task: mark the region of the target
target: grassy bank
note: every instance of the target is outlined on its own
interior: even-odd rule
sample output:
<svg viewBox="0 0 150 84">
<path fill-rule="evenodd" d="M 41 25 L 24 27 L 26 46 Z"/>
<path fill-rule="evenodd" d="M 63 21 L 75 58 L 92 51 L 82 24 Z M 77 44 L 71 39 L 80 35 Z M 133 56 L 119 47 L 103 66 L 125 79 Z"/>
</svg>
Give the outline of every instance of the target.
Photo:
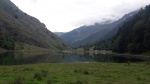
<svg viewBox="0 0 150 84">
<path fill-rule="evenodd" d="M 64 63 L 60 64 L 39 64 L 31 65 L 11 66 L 0 66 L 0 84 L 149 84 L 150 82 L 150 63 L 133 63 L 129 64 L 129 65 L 124 63 L 120 64 L 116 63 L 70 63 L 62 64 Z"/>
<path fill-rule="evenodd" d="M 52 52 L 52 53 L 55 52 L 60 52 L 60 50 L 55 50 L 57 49 L 54 50 L 46 48 L 39 47 L 27 44 L 23 43 L 16 43 L 15 46 L 14 50 L 8 50 L 0 47 L 0 53 L 9 52 L 17 52 L 30 53 L 39 53 Z"/>
</svg>

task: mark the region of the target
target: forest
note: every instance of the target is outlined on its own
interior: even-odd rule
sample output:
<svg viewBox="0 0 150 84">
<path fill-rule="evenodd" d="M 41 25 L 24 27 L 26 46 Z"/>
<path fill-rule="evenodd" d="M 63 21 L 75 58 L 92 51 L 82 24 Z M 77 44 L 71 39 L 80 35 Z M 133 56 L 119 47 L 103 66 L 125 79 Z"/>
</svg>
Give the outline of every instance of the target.
<svg viewBox="0 0 150 84">
<path fill-rule="evenodd" d="M 143 9 L 142 7 L 141 10 L 130 20 L 125 22 L 122 27 L 120 27 L 116 35 L 112 38 L 108 40 L 104 40 L 104 41 L 102 40 L 94 44 L 95 47 L 93 48 L 96 50 L 112 50 L 114 52 L 124 53 L 127 52 L 132 53 L 136 53 L 149 52 L 150 50 L 150 6 L 147 6 Z"/>
</svg>

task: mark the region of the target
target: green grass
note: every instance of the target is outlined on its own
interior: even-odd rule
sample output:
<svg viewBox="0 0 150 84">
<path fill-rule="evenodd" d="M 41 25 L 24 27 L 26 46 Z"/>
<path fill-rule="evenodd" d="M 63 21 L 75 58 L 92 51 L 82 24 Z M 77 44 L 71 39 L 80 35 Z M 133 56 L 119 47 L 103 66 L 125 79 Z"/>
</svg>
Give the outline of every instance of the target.
<svg viewBox="0 0 150 84">
<path fill-rule="evenodd" d="M 124 63 L 120 64 L 116 63 L 64 63 L 60 64 L 37 64 L 31 65 L 11 66 L 0 66 L 0 84 L 149 84 L 150 82 L 150 63 L 132 63 L 129 65 Z"/>
<path fill-rule="evenodd" d="M 51 52 L 49 51 L 54 52 L 54 50 L 49 49 L 45 48 L 39 47 L 32 45 L 24 43 L 19 43 L 18 41 L 15 45 L 15 50 L 13 51 L 21 51 L 28 52 L 26 51 L 35 52 L 43 52 L 41 51 L 47 52 L 45 51 Z M 55 51 L 59 51 L 60 50 L 55 50 Z"/>
<path fill-rule="evenodd" d="M 5 52 L 6 50 L 2 48 L 0 48 L 0 52 Z"/>
<path fill-rule="evenodd" d="M 146 52 L 144 53 L 141 54 L 144 55 L 150 56 L 150 52 Z"/>
<path fill-rule="evenodd" d="M 53 50 L 46 48 L 39 47 L 32 45 L 24 43 L 17 42 L 16 41 L 14 50 L 7 50 L 0 47 L 0 53 L 7 52 L 22 52 L 27 53 L 25 52 L 29 53 L 27 52 L 39 53 L 52 52 L 58 52 L 61 50 Z"/>
</svg>

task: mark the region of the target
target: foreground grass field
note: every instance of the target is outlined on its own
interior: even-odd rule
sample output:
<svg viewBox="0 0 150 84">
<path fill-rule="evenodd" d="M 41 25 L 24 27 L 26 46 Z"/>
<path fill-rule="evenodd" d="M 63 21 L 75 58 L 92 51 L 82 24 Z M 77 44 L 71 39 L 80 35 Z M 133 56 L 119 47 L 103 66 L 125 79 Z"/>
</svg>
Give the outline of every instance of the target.
<svg viewBox="0 0 150 84">
<path fill-rule="evenodd" d="M 120 63 L 70 63 L 52 64 L 38 64 L 30 65 L 10 66 L 0 66 L 0 84 L 150 84 L 150 63 L 148 62 L 146 63 L 132 63 L 128 64 L 124 63 L 118 64 Z"/>
</svg>

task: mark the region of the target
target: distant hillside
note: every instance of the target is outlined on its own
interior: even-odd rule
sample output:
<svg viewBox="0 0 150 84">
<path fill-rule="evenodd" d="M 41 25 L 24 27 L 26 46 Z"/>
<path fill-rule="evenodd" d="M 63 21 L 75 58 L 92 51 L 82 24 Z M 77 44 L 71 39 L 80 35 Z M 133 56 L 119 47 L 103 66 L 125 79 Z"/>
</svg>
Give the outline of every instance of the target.
<svg viewBox="0 0 150 84">
<path fill-rule="evenodd" d="M 16 43 L 22 43 L 33 45 L 38 47 L 47 48 L 52 50 L 63 49 L 67 48 L 68 46 L 54 34 L 47 29 L 46 26 L 37 19 L 25 13 L 20 10 L 9 0 L 0 0 L 0 47 L 8 49 L 14 49 Z"/>
<path fill-rule="evenodd" d="M 121 27 L 122 26 L 124 22 L 131 20 L 134 15 L 138 13 L 139 10 L 135 10 L 137 11 L 134 11 L 130 13 L 125 15 L 120 19 L 119 20 L 109 24 L 107 24 L 111 27 L 106 27 L 105 30 L 99 31 L 85 39 L 83 40 L 87 43 L 85 43 L 82 45 L 88 44 L 92 44 L 98 41 L 102 40 L 106 40 L 114 36 L 117 32 L 120 26 Z"/>
<path fill-rule="evenodd" d="M 64 32 L 52 32 L 59 37 L 63 35 L 64 34 L 66 33 Z"/>
<path fill-rule="evenodd" d="M 138 12 L 138 10 L 133 12 L 132 12 L 128 14 L 127 14 L 117 21 L 114 21 L 116 22 L 105 24 L 107 23 L 103 24 L 97 24 L 89 26 L 83 26 L 74 30 L 73 30 L 70 32 L 66 33 L 61 36 L 60 37 L 65 41 L 72 46 L 77 47 L 82 46 L 80 45 L 92 44 L 98 41 L 110 38 L 114 35 L 115 35 L 115 34 L 120 26 L 126 21 L 127 21 L 134 15 Z"/>
<path fill-rule="evenodd" d="M 137 53 L 146 52 L 150 52 L 150 6 L 146 6 L 146 8 L 145 9 L 141 9 L 138 13 L 138 14 L 135 15 L 132 20 L 130 20 L 124 23 L 122 27 L 120 27 L 116 35 L 113 37 L 111 47 L 114 52 L 119 52 L 123 53 L 126 52 Z"/>
<path fill-rule="evenodd" d="M 64 34 L 61 36 L 60 37 L 65 41 L 71 45 L 75 47 L 78 46 L 78 42 L 82 41 L 91 35 L 97 32 L 98 31 L 103 30 L 110 25 L 100 24 L 94 24 L 96 25 L 87 26 L 83 26 L 79 28 L 76 29 Z"/>
</svg>

